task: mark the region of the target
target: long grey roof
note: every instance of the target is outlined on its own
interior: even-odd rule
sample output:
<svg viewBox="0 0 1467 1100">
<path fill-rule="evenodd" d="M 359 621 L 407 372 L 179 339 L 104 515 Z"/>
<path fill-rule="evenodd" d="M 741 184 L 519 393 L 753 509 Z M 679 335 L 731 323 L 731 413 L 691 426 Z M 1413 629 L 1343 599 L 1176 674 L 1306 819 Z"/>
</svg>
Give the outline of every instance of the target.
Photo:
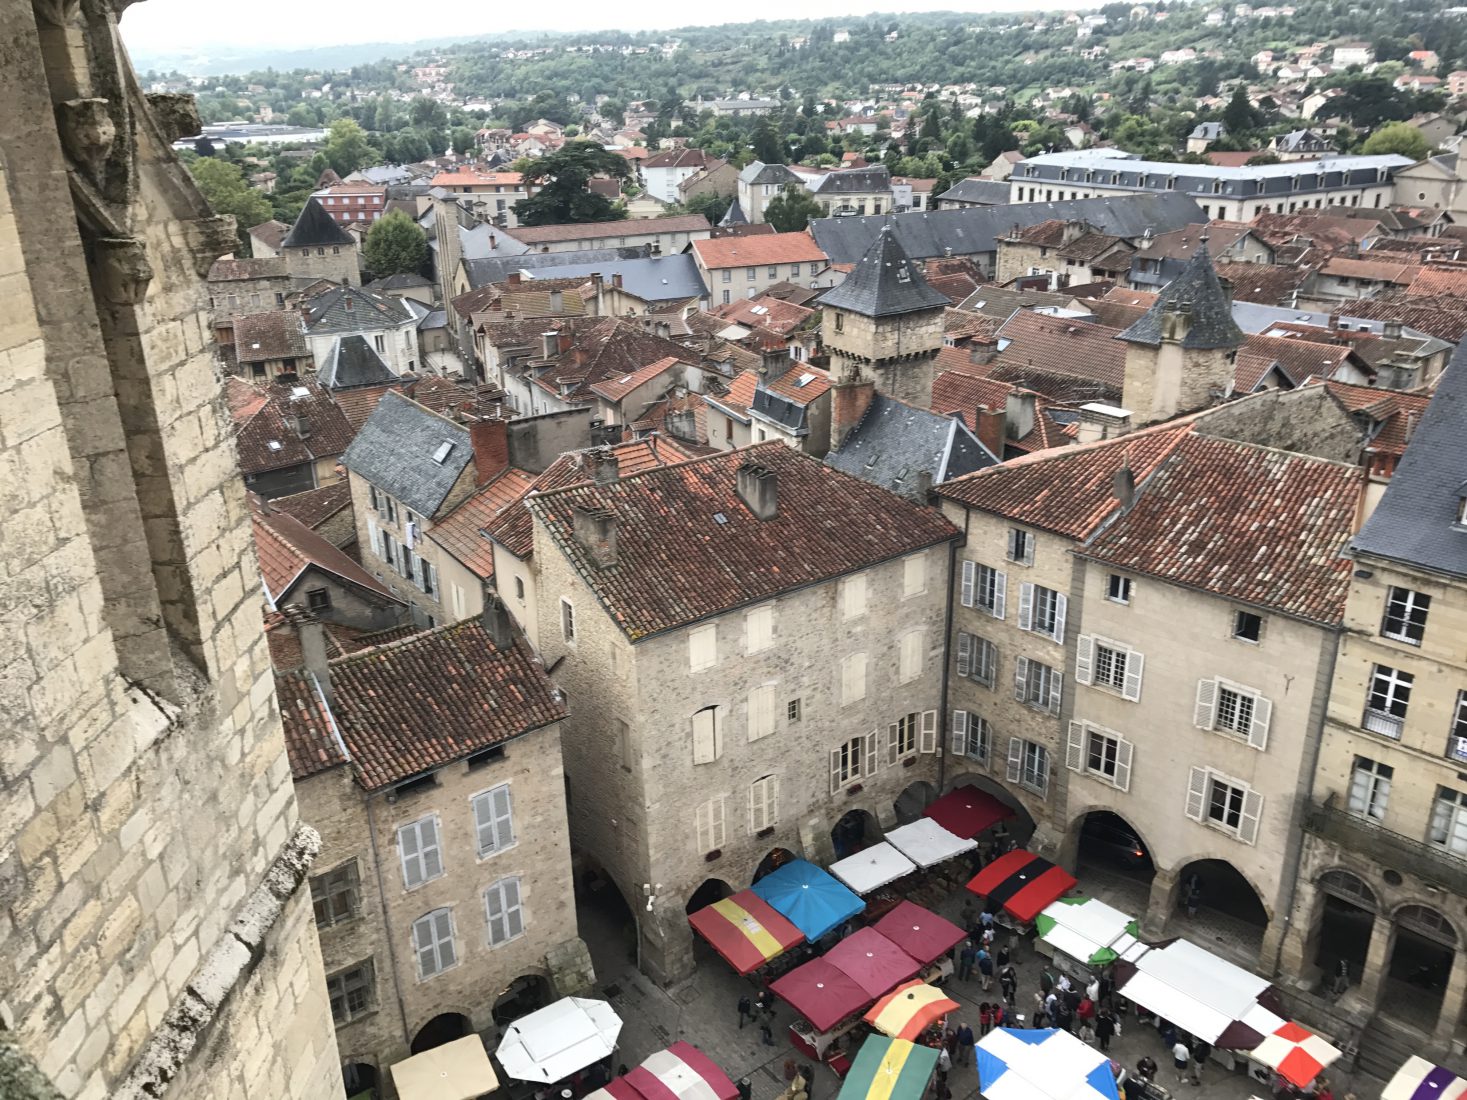
<svg viewBox="0 0 1467 1100">
<path fill-rule="evenodd" d="M 330 389 L 337 390 L 385 384 L 396 381 L 396 377 L 373 347 L 359 334 L 351 334 L 335 339 L 324 361 L 317 367 L 317 382 Z"/>
<path fill-rule="evenodd" d="M 469 431 L 394 391 L 386 392 L 341 459 L 343 465 L 423 517 L 433 517 L 466 466 L 473 460 Z M 445 444 L 450 444 L 442 462 L 434 460 Z"/>
<path fill-rule="evenodd" d="M 1211 349 L 1239 346 L 1244 340 L 1243 333 L 1233 319 L 1230 299 L 1223 289 L 1214 268 L 1204 240 L 1199 245 L 1181 273 L 1161 290 L 1157 299 L 1140 318 L 1116 337 L 1120 340 L 1157 347 L 1162 341 L 1164 313 L 1180 309 L 1190 313 L 1190 322 L 1181 343 L 1184 348 Z"/>
<path fill-rule="evenodd" d="M 472 290 L 491 283 L 503 281 L 511 272 L 522 271 L 546 272 L 550 268 L 591 263 L 605 264 L 615 261 L 636 259 L 651 256 L 651 246 L 643 245 L 549 253 L 528 253 L 517 256 L 496 256 L 463 260 L 464 271 Z M 545 273 L 542 277 L 557 277 Z"/>
<path fill-rule="evenodd" d="M 951 304 L 950 299 L 930 286 L 919 268 L 904 253 L 888 221 L 866 253 L 841 283 L 821 296 L 817 304 L 846 310 L 873 318 L 888 317 L 924 310 L 944 309 Z"/>
<path fill-rule="evenodd" d="M 961 203 L 984 206 L 1005 205 L 1009 204 L 1011 187 L 1007 181 L 999 181 L 974 178 L 966 178 L 956 182 L 946 191 L 934 197 L 934 202 L 953 203 Z"/>
<path fill-rule="evenodd" d="M 341 228 L 315 198 L 309 198 L 280 246 L 284 248 L 354 245 L 354 239 Z"/>
<path fill-rule="evenodd" d="M 606 261 L 602 260 L 559 266 L 541 276 L 548 278 L 588 277 L 599 272 L 609 285 L 614 275 L 621 275 L 623 290 L 644 300 L 653 302 L 708 297 L 708 290 L 698 270 L 694 256 L 690 252 L 652 257 Z"/>
<path fill-rule="evenodd" d="M 905 404 L 877 392 L 865 414 L 840 447 L 826 456 L 827 465 L 909 498 L 917 494 L 919 473 L 930 473 L 933 485 L 999 463 L 999 459 L 989 452 L 958 417 L 946 417 Z"/>
<path fill-rule="evenodd" d="M 996 237 L 1052 219 L 1085 221 L 1100 232 L 1122 237 L 1138 237 L 1148 228 L 1160 232 L 1209 221 L 1195 200 L 1185 194 L 1173 193 L 1118 195 L 1114 197 L 906 212 L 891 216 L 895 235 L 909 258 L 920 260 L 951 254 L 961 256 L 995 252 Z M 886 215 L 818 219 L 811 222 L 811 234 L 833 264 L 854 263 L 864 255 L 888 219 Z"/>
<path fill-rule="evenodd" d="M 739 174 L 740 181 L 747 184 L 773 184 L 800 183 L 799 177 L 783 164 L 768 164 L 756 160 L 745 167 Z"/>
<path fill-rule="evenodd" d="M 1353 550 L 1459 577 L 1467 576 L 1467 529 L 1459 521 L 1463 494 L 1467 492 L 1467 404 L 1467 338 L 1457 348 L 1378 505 L 1352 543 Z"/>
<path fill-rule="evenodd" d="M 416 300 L 349 286 L 338 286 L 306 299 L 304 321 L 308 335 L 369 331 L 395 327 L 418 320 L 429 310 Z"/>
<path fill-rule="evenodd" d="M 813 179 L 809 184 L 809 190 L 820 195 L 833 194 L 864 193 L 891 190 L 891 178 L 889 169 L 883 164 L 873 167 L 833 171 Z"/>
<path fill-rule="evenodd" d="M 512 236 L 507 232 L 489 223 L 481 223 L 471 228 L 459 227 L 460 245 L 460 257 L 465 260 L 495 257 L 524 255 L 532 250 L 530 245 Z"/>
</svg>

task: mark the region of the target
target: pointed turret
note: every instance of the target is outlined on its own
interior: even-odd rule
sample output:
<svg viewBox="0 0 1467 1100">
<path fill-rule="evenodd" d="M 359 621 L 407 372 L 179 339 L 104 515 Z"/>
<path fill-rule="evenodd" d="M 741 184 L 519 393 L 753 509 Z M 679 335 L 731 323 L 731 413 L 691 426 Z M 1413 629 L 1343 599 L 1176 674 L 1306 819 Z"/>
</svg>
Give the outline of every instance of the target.
<svg viewBox="0 0 1467 1100">
<path fill-rule="evenodd" d="M 283 248 L 297 248 L 353 245 L 353 240 L 334 220 L 313 196 L 308 199 L 282 244 Z"/>
<path fill-rule="evenodd" d="M 1243 343 L 1244 335 L 1233 320 L 1231 294 L 1215 271 L 1204 234 L 1192 256 L 1180 274 L 1159 293 L 1158 299 L 1146 313 L 1118 336 L 1120 340 L 1156 347 L 1165 342 L 1178 342 L 1183 348 L 1198 349 L 1235 348 Z"/>
<path fill-rule="evenodd" d="M 928 284 L 920 269 L 909 257 L 896 239 L 891 222 L 887 220 L 870 248 L 842 283 L 822 296 L 817 304 L 848 311 L 872 318 L 891 317 L 913 312 L 948 307 L 951 301 Z"/>
<path fill-rule="evenodd" d="M 717 224 L 721 227 L 732 227 L 749 224 L 748 220 L 737 197 L 735 197 L 722 218 Z"/>
</svg>

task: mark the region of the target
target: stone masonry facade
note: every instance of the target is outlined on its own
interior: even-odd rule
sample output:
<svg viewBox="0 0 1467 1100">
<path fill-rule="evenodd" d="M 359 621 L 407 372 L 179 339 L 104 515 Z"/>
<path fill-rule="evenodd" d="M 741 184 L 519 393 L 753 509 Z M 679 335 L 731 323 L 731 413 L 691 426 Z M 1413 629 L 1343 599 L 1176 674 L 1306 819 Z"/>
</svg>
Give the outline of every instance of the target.
<svg viewBox="0 0 1467 1100">
<path fill-rule="evenodd" d="M 0 487 L 7 518 L 0 535 L 0 702 L 8 728 L 0 743 L 0 1021 L 26 1056 L 65 1098 L 158 1096 L 200 1098 L 323 1097 L 339 1089 L 337 1054 L 303 884 L 318 838 L 298 822 L 261 625 L 247 511 L 212 364 L 204 274 L 233 239 L 230 219 L 213 217 L 168 146 L 198 120 L 184 98 L 145 103 L 116 37 L 116 9 L 106 0 L 8 5 L 0 17 L 0 84 L 8 106 L 0 121 Z"/>
</svg>

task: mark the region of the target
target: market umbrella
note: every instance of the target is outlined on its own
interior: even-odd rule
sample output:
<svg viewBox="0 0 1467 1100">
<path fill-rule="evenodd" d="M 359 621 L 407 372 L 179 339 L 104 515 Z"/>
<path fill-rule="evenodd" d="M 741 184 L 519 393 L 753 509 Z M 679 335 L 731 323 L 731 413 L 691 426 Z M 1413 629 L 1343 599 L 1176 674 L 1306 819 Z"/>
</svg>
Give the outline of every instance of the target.
<svg viewBox="0 0 1467 1100">
<path fill-rule="evenodd" d="M 868 1006 L 874 1000 L 857 982 L 824 958 L 816 958 L 796 968 L 770 984 L 770 989 L 789 1004 L 818 1031 L 824 1032 Z"/>
<path fill-rule="evenodd" d="M 739 1091 L 725 1073 L 698 1048 L 684 1041 L 679 1041 L 667 1049 L 651 1055 L 623 1078 L 646 1100 L 736 1100 Z"/>
<path fill-rule="evenodd" d="M 938 1062 L 937 1050 L 906 1041 L 873 1034 L 867 1037 L 844 1080 L 838 1094 L 838 1100 L 921 1100 Z"/>
<path fill-rule="evenodd" d="M 795 859 L 767 875 L 752 886 L 752 891 L 793 924 L 812 942 L 863 910 L 865 905 L 862 899 L 824 870 L 805 860 Z"/>
<path fill-rule="evenodd" d="M 878 1001 L 864 1016 L 865 1021 L 890 1037 L 914 1041 L 927 1029 L 948 1013 L 958 1009 L 959 1005 L 936 988 L 919 980 L 913 980 L 900 985 Z"/>
<path fill-rule="evenodd" d="M 999 856 L 968 883 L 967 889 L 975 894 L 987 897 L 1022 922 L 1030 922 L 1047 906 L 1078 884 L 1074 877 L 1051 862 L 1021 848 Z"/>
<path fill-rule="evenodd" d="M 401 1100 L 468 1100 L 499 1089 L 499 1082 L 479 1035 L 471 1034 L 441 1045 L 392 1065 L 389 1069 Z"/>
<path fill-rule="evenodd" d="M 1095 966 L 1108 965 L 1138 944 L 1139 931 L 1135 919 L 1095 898 L 1062 898 L 1046 907 L 1034 920 L 1039 937 L 1071 957 Z"/>
<path fill-rule="evenodd" d="M 923 817 L 887 833 L 886 840 L 922 868 L 929 868 L 977 847 L 976 842 L 971 839 L 955 835 L 931 818 Z"/>
<path fill-rule="evenodd" d="M 1023 1029 L 995 1028 L 976 1043 L 976 1063 L 981 1095 L 987 1100 L 1118 1100 L 1118 1089 L 1109 1058 L 1068 1032 L 1052 1029 Z"/>
<path fill-rule="evenodd" d="M 865 894 L 916 871 L 916 865 L 888 842 L 882 841 L 829 866 L 829 871 L 858 894 Z"/>
<path fill-rule="evenodd" d="M 1382 1100 L 1458 1100 L 1467 1094 L 1467 1081 L 1451 1071 L 1436 1065 L 1414 1054 L 1408 1059 L 1387 1084 L 1380 1094 Z"/>
<path fill-rule="evenodd" d="M 857 930 L 825 953 L 823 958 L 859 984 L 872 999 L 881 997 L 899 984 L 914 977 L 921 968 L 921 964 L 874 928 L 867 927 Z"/>
<path fill-rule="evenodd" d="M 805 940 L 800 931 L 754 892 L 745 890 L 707 906 L 688 917 L 690 924 L 741 975 L 747 974 Z"/>
<path fill-rule="evenodd" d="M 872 926 L 924 966 L 930 964 L 949 952 L 966 937 L 966 931 L 935 913 L 910 901 L 903 900 Z"/>
<path fill-rule="evenodd" d="M 1262 1043 L 1249 1052 L 1252 1058 L 1274 1069 L 1292 1083 L 1301 1087 L 1310 1083 L 1329 1065 L 1341 1056 L 1341 1051 L 1325 1040 L 1292 1021 L 1284 1023 L 1270 1034 L 1266 1035 Z"/>
<path fill-rule="evenodd" d="M 1014 811 L 993 796 L 971 785 L 962 785 L 944 795 L 925 809 L 924 815 L 959 837 L 972 838 L 993 825 L 1012 816 Z"/>
<path fill-rule="evenodd" d="M 506 1026 L 496 1056 L 507 1074 L 519 1081 L 556 1082 L 612 1054 L 622 1026 L 621 1020 L 606 1001 L 565 997 Z"/>
</svg>

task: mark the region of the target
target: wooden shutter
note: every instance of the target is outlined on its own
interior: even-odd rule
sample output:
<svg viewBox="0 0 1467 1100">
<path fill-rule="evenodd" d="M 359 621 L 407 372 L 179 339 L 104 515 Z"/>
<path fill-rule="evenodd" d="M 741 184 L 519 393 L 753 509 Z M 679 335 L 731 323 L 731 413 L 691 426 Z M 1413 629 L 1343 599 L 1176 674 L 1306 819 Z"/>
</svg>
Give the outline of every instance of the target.
<svg viewBox="0 0 1467 1100">
<path fill-rule="evenodd" d="M 1034 584 L 1029 582 L 1022 582 L 1020 592 L 1019 617 L 1018 625 L 1021 630 L 1032 630 L 1034 591 Z"/>
<path fill-rule="evenodd" d="M 690 669 L 696 671 L 709 667 L 716 663 L 716 625 L 710 624 L 690 631 L 688 636 Z"/>
<path fill-rule="evenodd" d="M 1248 743 L 1253 747 L 1260 750 L 1266 750 L 1272 707 L 1271 701 L 1260 696 L 1254 694 L 1252 718 L 1248 733 Z"/>
<path fill-rule="evenodd" d="M 951 753 L 955 756 L 966 756 L 968 751 L 967 740 L 968 718 L 968 712 L 964 710 L 955 710 L 953 714 L 951 732 Z"/>
<path fill-rule="evenodd" d="M 919 753 L 928 754 L 936 753 L 938 749 L 937 724 L 937 710 L 928 710 L 921 713 L 917 744 Z"/>
<path fill-rule="evenodd" d="M 773 614 L 773 607 L 765 606 L 750 610 L 746 616 L 746 652 L 754 653 L 764 650 L 772 644 Z"/>
<path fill-rule="evenodd" d="M 424 881 L 419 853 L 420 848 L 416 823 L 401 827 L 398 831 L 398 846 L 405 888 L 411 889 Z"/>
<path fill-rule="evenodd" d="M 838 748 L 830 751 L 830 791 L 831 795 L 838 793 L 841 787 L 841 752 Z"/>
<path fill-rule="evenodd" d="M 1021 656 L 1016 659 L 1015 666 L 1015 698 L 1022 702 L 1026 701 L 1027 695 L 1027 684 L 1029 665 L 1029 659 Z"/>
<path fill-rule="evenodd" d="M 381 551 L 379 530 L 375 521 L 372 517 L 368 517 L 367 521 L 367 525 L 369 537 L 369 544 L 374 555 L 379 558 L 382 556 Z"/>
<path fill-rule="evenodd" d="M 972 672 L 973 648 L 974 636 L 960 631 L 957 638 L 957 674 L 961 677 L 968 677 Z"/>
<path fill-rule="evenodd" d="M 991 614 L 999 620 L 1004 620 L 1006 612 L 1006 596 L 1007 578 L 1005 572 L 996 572 L 995 575 L 993 608 Z"/>
<path fill-rule="evenodd" d="M 438 954 L 439 969 L 446 969 L 456 964 L 456 950 L 454 942 L 450 913 L 449 909 L 440 909 L 434 915 L 434 933 Z"/>
<path fill-rule="evenodd" d="M 917 678 L 921 674 L 922 662 L 923 630 L 913 629 L 902 635 L 899 644 L 899 683 L 906 683 Z"/>
<path fill-rule="evenodd" d="M 1008 782 L 1015 783 L 1019 782 L 1022 774 L 1023 754 L 1023 743 L 1021 739 L 1016 737 L 1011 737 L 1009 743 L 1007 761 L 1006 777 Z"/>
<path fill-rule="evenodd" d="M 1118 739 L 1117 746 L 1116 766 L 1113 780 L 1116 787 L 1123 792 L 1128 791 L 1134 745 L 1126 739 Z"/>
<path fill-rule="evenodd" d="M 1208 779 L 1210 774 L 1206 768 L 1194 767 L 1190 770 L 1185 811 L 1187 817 L 1200 822 L 1205 819 Z"/>
<path fill-rule="evenodd" d="M 1047 708 L 1051 714 L 1058 714 L 1061 708 L 1063 673 L 1057 670 L 1051 670 Z"/>
<path fill-rule="evenodd" d="M 1204 679 L 1198 682 L 1194 719 L 1194 723 L 1199 729 L 1212 730 L 1215 725 L 1217 698 L 1217 681 Z"/>
<path fill-rule="evenodd" d="M 501 883 L 494 883 L 485 890 L 486 915 L 491 946 L 507 940 L 506 906 Z"/>
<path fill-rule="evenodd" d="M 1055 598 L 1056 605 L 1053 637 L 1057 640 L 1062 641 L 1064 637 L 1067 612 L 1067 598 L 1064 594 L 1056 593 Z"/>
<path fill-rule="evenodd" d="M 878 746 L 879 734 L 876 729 L 865 735 L 864 755 L 865 757 L 862 775 L 866 777 L 873 777 L 877 771 L 878 757 Z"/>
<path fill-rule="evenodd" d="M 1250 788 L 1245 788 L 1238 830 L 1238 838 L 1249 845 L 1255 844 L 1260 823 L 1263 799 L 1260 793 Z"/>
<path fill-rule="evenodd" d="M 514 834 L 512 818 L 512 801 L 510 788 L 507 784 L 493 789 L 489 792 L 490 809 L 492 816 L 496 851 L 514 844 Z"/>
<path fill-rule="evenodd" d="M 897 724 L 889 724 L 887 728 L 887 741 L 886 745 L 887 765 L 892 767 L 898 763 L 900 747 L 899 742 L 899 728 Z"/>
<path fill-rule="evenodd" d="M 1075 670 L 1075 676 L 1077 683 L 1087 685 L 1093 682 L 1094 657 L 1095 641 L 1094 637 L 1082 634 L 1078 636 Z"/>
<path fill-rule="evenodd" d="M 960 602 L 964 607 L 973 607 L 975 602 L 976 572 L 976 563 L 969 560 L 962 560 L 961 567 Z"/>
<path fill-rule="evenodd" d="M 1144 655 L 1132 650 L 1127 652 L 1125 671 L 1122 690 L 1123 698 L 1130 701 L 1139 701 L 1144 667 Z"/>
<path fill-rule="evenodd" d="M 749 693 L 747 702 L 748 716 L 748 740 L 753 741 L 772 734 L 775 728 L 775 718 L 773 702 L 774 686 L 766 684 L 753 688 Z"/>
<path fill-rule="evenodd" d="M 437 828 L 437 818 L 431 816 L 418 822 L 420 849 L 425 879 L 437 878 L 443 871 L 442 857 Z"/>
<path fill-rule="evenodd" d="M 1078 772 L 1084 771 L 1086 729 L 1083 722 L 1071 721 L 1068 726 L 1068 732 L 1066 746 L 1066 765 L 1070 770 Z"/>
<path fill-rule="evenodd" d="M 755 834 L 777 823 L 777 777 L 772 775 L 755 780 L 749 787 L 749 824 L 750 832 Z"/>
<path fill-rule="evenodd" d="M 919 553 L 904 559 L 903 572 L 903 582 L 904 596 L 912 596 L 920 593 L 925 590 L 926 578 L 925 573 L 926 559 L 924 555 Z"/>
<path fill-rule="evenodd" d="M 517 877 L 503 880 L 501 888 L 504 907 L 507 938 L 513 939 L 524 931 L 524 922 L 520 891 L 520 881 Z"/>
<path fill-rule="evenodd" d="M 703 764 L 715 761 L 719 754 L 718 707 L 709 707 L 696 712 L 692 717 L 693 751 L 693 764 Z"/>
</svg>

